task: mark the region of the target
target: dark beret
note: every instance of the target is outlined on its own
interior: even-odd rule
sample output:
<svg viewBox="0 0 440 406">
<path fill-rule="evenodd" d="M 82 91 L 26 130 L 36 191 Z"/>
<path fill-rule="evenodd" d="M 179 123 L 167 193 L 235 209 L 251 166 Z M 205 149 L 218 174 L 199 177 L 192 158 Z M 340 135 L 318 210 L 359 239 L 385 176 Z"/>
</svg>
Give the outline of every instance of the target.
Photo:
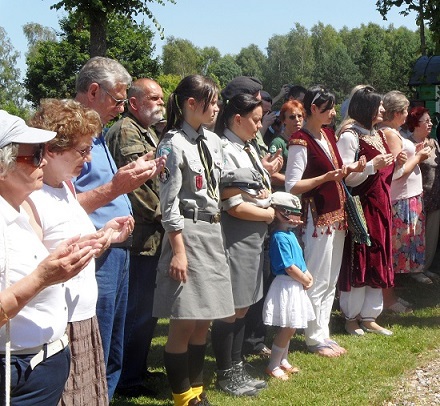
<svg viewBox="0 0 440 406">
<path fill-rule="evenodd" d="M 258 78 L 246 76 L 239 76 L 230 81 L 222 91 L 221 93 L 223 100 L 229 100 L 233 97 L 239 94 L 247 94 L 254 95 L 262 89 L 262 82 Z"/>
</svg>

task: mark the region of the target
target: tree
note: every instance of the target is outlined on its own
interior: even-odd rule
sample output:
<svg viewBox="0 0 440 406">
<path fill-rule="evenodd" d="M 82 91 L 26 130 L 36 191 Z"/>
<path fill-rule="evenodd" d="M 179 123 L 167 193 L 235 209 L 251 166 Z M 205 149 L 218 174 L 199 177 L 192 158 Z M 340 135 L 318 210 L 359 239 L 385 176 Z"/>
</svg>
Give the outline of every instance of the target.
<svg viewBox="0 0 440 406">
<path fill-rule="evenodd" d="M 272 94 L 277 94 L 283 84 L 295 84 L 305 86 L 309 86 L 312 82 L 312 74 L 315 68 L 315 64 L 311 39 L 308 30 L 304 27 L 297 23 L 294 28 L 286 35 L 276 35 L 270 38 L 268 42 L 267 52 L 268 56 L 263 81 L 265 88 Z"/>
<path fill-rule="evenodd" d="M 227 84 L 230 81 L 234 78 L 243 74 L 241 69 L 235 61 L 235 57 L 229 54 L 227 54 L 218 60 L 219 61 L 211 65 L 208 70 L 208 75 L 212 77 L 218 81 L 221 88 L 224 88 Z"/>
<path fill-rule="evenodd" d="M 352 87 L 358 84 L 361 77 L 359 69 L 351 58 L 345 45 L 342 40 L 342 36 L 332 27 L 328 25 L 324 26 L 321 22 L 311 28 L 312 36 L 311 35 L 315 60 L 319 61 L 313 75 L 313 83 L 319 83 L 329 88 L 336 96 L 337 101 L 342 101 L 346 95 L 350 92 Z"/>
<path fill-rule="evenodd" d="M 259 78 L 261 81 L 263 78 L 263 72 L 265 71 L 266 63 L 266 57 L 256 44 L 252 44 L 247 47 L 242 49 L 236 57 L 236 62 L 238 66 L 240 66 L 243 75 L 248 76 L 253 76 Z"/>
<path fill-rule="evenodd" d="M 182 79 L 180 76 L 176 75 L 159 75 L 156 80 L 159 85 L 161 86 L 164 96 L 164 100 L 165 104 L 166 104 L 170 94 L 174 91 L 181 80 Z"/>
<path fill-rule="evenodd" d="M 219 51 L 216 47 L 204 47 L 200 52 L 200 65 L 201 71 L 199 72 L 203 75 L 207 75 L 208 72 L 211 65 L 216 63 L 220 60 L 221 56 L 220 52 Z"/>
<path fill-rule="evenodd" d="M 28 53 L 32 53 L 34 50 L 38 42 L 45 41 L 56 41 L 57 38 L 55 30 L 37 23 L 28 23 L 23 26 L 23 32 L 27 40 L 28 44 Z"/>
<path fill-rule="evenodd" d="M 15 67 L 19 56 L 19 52 L 15 51 L 6 32 L 3 27 L 0 27 L 0 108 L 6 110 L 12 114 L 23 116 L 26 110 L 23 103 L 23 90 L 20 81 L 20 70 Z"/>
<path fill-rule="evenodd" d="M 163 30 L 146 4 L 155 2 L 162 5 L 167 1 L 174 4 L 176 0 L 61 0 L 50 7 L 57 10 L 63 8 L 69 12 L 79 12 L 87 18 L 90 35 L 90 56 L 105 56 L 107 52 L 108 30 L 108 26 L 109 20 L 112 15 L 117 14 L 124 16 L 134 22 L 132 15 L 145 14 L 153 23 L 159 31 L 162 38 Z"/>
<path fill-rule="evenodd" d="M 406 17 L 411 11 L 415 11 L 417 14 L 417 24 L 419 27 L 421 51 L 422 55 L 426 55 L 426 43 L 424 22 L 427 21 L 435 42 L 435 54 L 440 54 L 440 5 L 438 0 L 377 0 L 376 5 L 377 9 L 386 21 L 386 16 L 392 7 L 402 7 L 403 4 L 407 7 L 399 12 Z"/>
<path fill-rule="evenodd" d="M 392 89 L 392 84 L 390 80 L 391 71 L 392 67 L 392 63 L 386 41 L 386 32 L 379 25 L 370 23 L 364 30 L 360 58 L 359 68 L 363 76 L 364 82 L 373 86 L 380 92 L 386 92 Z"/>
<path fill-rule="evenodd" d="M 177 75 L 181 76 L 182 78 L 190 74 L 195 74 L 200 73 L 201 65 L 201 57 L 200 50 L 188 40 L 180 39 L 172 36 L 167 38 L 167 42 L 163 47 L 162 59 L 163 61 L 163 73 Z"/>
<path fill-rule="evenodd" d="M 59 33 L 57 41 L 37 41 L 33 46 L 33 51 L 27 54 L 27 63 L 28 67 L 25 79 L 25 84 L 27 91 L 26 98 L 36 106 L 41 98 L 52 97 L 75 97 L 75 80 L 76 74 L 84 63 L 89 59 L 88 46 L 90 40 L 88 22 L 81 13 L 71 13 L 60 21 L 61 32 Z M 154 49 L 152 42 L 153 34 L 149 28 L 143 24 L 134 24 L 129 18 L 115 14 L 109 17 L 109 26 L 110 30 L 108 56 L 120 61 L 134 78 L 148 76 L 155 77 L 159 71 L 159 61 L 151 57 L 151 53 Z"/>
<path fill-rule="evenodd" d="M 386 46 L 389 51 L 391 62 L 392 60 L 392 68 L 390 72 L 390 88 L 387 90 L 399 90 L 408 95 L 408 82 L 412 72 L 412 69 L 416 61 L 420 54 L 419 49 L 419 41 L 417 33 L 414 32 L 404 27 L 395 28 L 391 25 L 387 30 Z"/>
</svg>

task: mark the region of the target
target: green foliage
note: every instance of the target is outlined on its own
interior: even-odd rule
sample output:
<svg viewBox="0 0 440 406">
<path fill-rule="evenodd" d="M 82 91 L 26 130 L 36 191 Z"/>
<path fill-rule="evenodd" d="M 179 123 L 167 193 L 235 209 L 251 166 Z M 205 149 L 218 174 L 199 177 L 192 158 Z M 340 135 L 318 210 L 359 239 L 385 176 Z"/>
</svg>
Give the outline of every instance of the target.
<svg viewBox="0 0 440 406">
<path fill-rule="evenodd" d="M 24 92 L 20 82 L 20 70 L 15 67 L 19 56 L 19 53 L 14 49 L 8 36 L 3 27 L 0 27 L 0 109 L 4 109 L 12 114 L 23 116 L 26 114 L 26 109 L 23 98 Z"/>
<path fill-rule="evenodd" d="M 221 55 L 218 49 L 214 47 L 204 47 L 200 52 L 201 64 L 201 68 L 202 68 L 200 73 L 204 75 L 207 75 L 211 65 L 216 63 L 220 60 L 221 56 Z"/>
<path fill-rule="evenodd" d="M 172 36 L 167 38 L 167 42 L 163 47 L 163 52 L 162 56 L 163 64 L 162 68 L 164 74 L 173 74 L 181 76 L 182 78 L 188 75 L 200 73 L 201 63 L 201 57 L 199 48 L 195 47 L 189 40 L 178 39 Z"/>
<path fill-rule="evenodd" d="M 319 61 L 315 69 L 313 83 L 322 83 L 335 93 L 337 100 L 343 100 L 350 91 L 354 83 L 359 83 L 361 76 L 359 69 L 352 60 L 344 43 L 340 35 L 329 25 L 325 26 L 321 23 L 313 27 L 311 36 L 314 52 L 315 61 Z"/>
<path fill-rule="evenodd" d="M 309 33 L 306 28 L 297 23 L 294 28 L 287 35 L 281 36 L 273 36 L 269 41 L 267 49 L 268 56 L 266 74 L 264 80 L 264 87 L 270 92 L 277 94 L 282 85 L 286 83 L 307 86 L 313 84 L 313 73 L 315 66 L 314 52 L 312 42 Z"/>
<path fill-rule="evenodd" d="M 440 4 L 438 0 L 377 0 L 376 5 L 377 9 L 386 21 L 386 16 L 391 9 L 391 8 L 396 7 L 400 8 L 404 7 L 399 13 L 406 16 L 412 11 L 417 13 L 417 23 L 421 29 L 425 21 L 427 21 L 435 44 L 435 53 L 436 55 L 440 54 Z M 421 42 L 425 41 L 422 37 Z"/>
<path fill-rule="evenodd" d="M 90 37 L 88 23 L 80 13 L 72 13 L 60 21 L 61 32 L 58 36 L 58 41 L 38 41 L 32 45 L 27 57 L 28 68 L 26 73 L 25 82 L 27 93 L 26 97 L 33 105 L 37 105 L 42 97 L 75 97 L 75 76 L 83 64 L 89 59 L 88 46 Z M 157 75 L 159 70 L 159 64 L 157 59 L 151 58 L 151 54 L 154 49 L 152 42 L 153 35 L 150 29 L 143 24 L 136 24 L 126 17 L 115 14 L 109 17 L 109 45 L 108 56 L 120 61 L 132 75 L 134 78 Z"/>
<path fill-rule="evenodd" d="M 419 44 L 417 36 L 405 27 L 401 27 L 397 29 L 392 26 L 390 26 L 387 31 L 387 48 L 389 52 L 392 65 L 392 68 L 390 72 L 390 82 L 393 83 L 393 89 L 402 91 L 408 95 L 408 89 L 407 85 L 412 72 L 412 69 L 418 57 L 417 49 L 418 51 Z M 404 65 L 400 61 L 407 61 Z"/>
<path fill-rule="evenodd" d="M 241 49 L 241 50 L 235 59 L 237 65 L 241 67 L 242 75 L 249 76 L 253 76 L 258 78 L 262 80 L 266 65 L 266 57 L 256 44 L 252 44 L 247 47 Z"/>
<path fill-rule="evenodd" d="M 160 69 L 160 64 L 158 58 L 152 58 L 152 54 L 155 49 L 153 42 L 153 34 L 149 27 L 142 23 L 138 24 L 134 23 L 129 19 L 115 14 L 109 18 L 109 27 L 108 40 L 109 48 L 107 54 L 108 57 L 115 59 L 121 62 L 131 75 L 135 78 L 157 76 Z"/>
<path fill-rule="evenodd" d="M 362 75 L 366 79 L 368 79 L 368 83 L 374 87 L 380 92 L 386 92 L 395 88 L 394 84 L 390 80 L 392 64 L 391 58 L 387 48 L 386 37 L 386 32 L 378 25 L 370 23 L 365 29 L 362 42 L 359 67 Z"/>
<path fill-rule="evenodd" d="M 174 75 L 169 74 L 165 75 L 159 75 L 156 79 L 156 80 L 162 88 L 162 89 L 164 96 L 164 100 L 166 106 L 170 93 L 171 94 L 172 93 L 179 83 L 182 78 L 178 75 Z"/>
<path fill-rule="evenodd" d="M 165 1 L 175 4 L 175 0 L 61 0 L 50 7 L 58 10 L 62 8 L 70 12 L 74 11 L 81 14 L 88 20 L 90 33 L 90 56 L 105 56 L 107 51 L 108 33 L 108 21 L 111 15 L 116 14 L 124 16 L 133 22 L 133 17 L 140 14 L 145 15 L 151 20 L 160 33 L 161 38 L 163 38 L 163 30 L 148 7 L 148 3 L 157 3 L 164 6 Z"/>
<path fill-rule="evenodd" d="M 216 63 L 212 64 L 208 70 L 208 74 L 214 78 L 216 78 L 221 88 L 225 87 L 228 82 L 234 78 L 243 74 L 240 66 L 236 63 L 235 58 L 231 55 L 227 54 L 221 58 Z"/>
<path fill-rule="evenodd" d="M 217 80 L 222 88 L 233 78 L 240 75 L 257 76 L 263 81 L 264 89 L 276 96 L 284 83 L 299 84 L 307 87 L 314 84 L 323 84 L 336 94 L 338 103 L 342 102 L 354 86 L 361 83 L 371 84 L 380 92 L 386 92 L 392 89 L 399 90 L 411 96 L 407 84 L 415 61 L 420 55 L 418 34 L 405 28 L 396 29 L 391 25 L 387 29 L 375 24 L 363 25 L 359 28 L 349 29 L 345 27 L 339 31 L 328 25 L 317 23 L 310 31 L 298 24 L 286 35 L 276 35 L 269 39 L 267 48 L 267 57 L 256 45 L 251 45 L 241 50 L 238 55 L 226 55 L 222 58 L 215 48 L 201 50 L 186 40 L 170 37 L 163 51 L 163 73 L 182 76 L 192 73 L 207 74 Z M 427 40 L 428 47 L 433 45 L 428 31 Z"/>
</svg>

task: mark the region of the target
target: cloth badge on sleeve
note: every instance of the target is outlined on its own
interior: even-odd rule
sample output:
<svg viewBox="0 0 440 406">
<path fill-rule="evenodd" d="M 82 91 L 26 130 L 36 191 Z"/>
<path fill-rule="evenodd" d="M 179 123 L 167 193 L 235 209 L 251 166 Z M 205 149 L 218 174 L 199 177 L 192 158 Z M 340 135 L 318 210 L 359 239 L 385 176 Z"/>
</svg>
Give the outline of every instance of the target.
<svg viewBox="0 0 440 406">
<path fill-rule="evenodd" d="M 167 183 L 169 180 L 171 175 L 169 170 L 166 166 L 159 174 L 158 177 L 161 183 Z"/>
<path fill-rule="evenodd" d="M 166 145 L 162 145 L 159 150 L 158 156 L 165 156 L 169 155 L 171 151 L 171 147 Z"/>
</svg>

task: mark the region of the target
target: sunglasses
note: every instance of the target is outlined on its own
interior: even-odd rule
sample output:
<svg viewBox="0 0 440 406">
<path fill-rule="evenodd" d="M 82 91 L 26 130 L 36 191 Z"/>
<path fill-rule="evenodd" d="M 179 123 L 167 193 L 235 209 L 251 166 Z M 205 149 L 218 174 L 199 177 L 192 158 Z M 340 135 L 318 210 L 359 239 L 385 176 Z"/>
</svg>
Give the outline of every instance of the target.
<svg viewBox="0 0 440 406">
<path fill-rule="evenodd" d="M 128 99 L 127 98 L 123 99 L 119 99 L 115 98 L 112 94 L 111 95 L 108 91 L 103 85 L 99 84 L 99 86 L 103 89 L 105 93 L 113 99 L 115 103 L 115 107 L 119 107 L 122 105 L 126 104 L 128 101 Z"/>
<path fill-rule="evenodd" d="M 16 158 L 16 162 L 18 162 L 30 164 L 37 168 L 41 165 L 43 159 L 44 153 L 44 144 L 39 144 L 37 148 L 34 152 L 33 155 L 25 155 L 17 156 Z"/>
<path fill-rule="evenodd" d="M 85 148 L 80 150 L 75 148 L 71 148 L 80 154 L 82 158 L 85 158 L 89 153 L 90 155 L 91 150 L 93 149 L 93 145 L 91 145 Z"/>
</svg>

